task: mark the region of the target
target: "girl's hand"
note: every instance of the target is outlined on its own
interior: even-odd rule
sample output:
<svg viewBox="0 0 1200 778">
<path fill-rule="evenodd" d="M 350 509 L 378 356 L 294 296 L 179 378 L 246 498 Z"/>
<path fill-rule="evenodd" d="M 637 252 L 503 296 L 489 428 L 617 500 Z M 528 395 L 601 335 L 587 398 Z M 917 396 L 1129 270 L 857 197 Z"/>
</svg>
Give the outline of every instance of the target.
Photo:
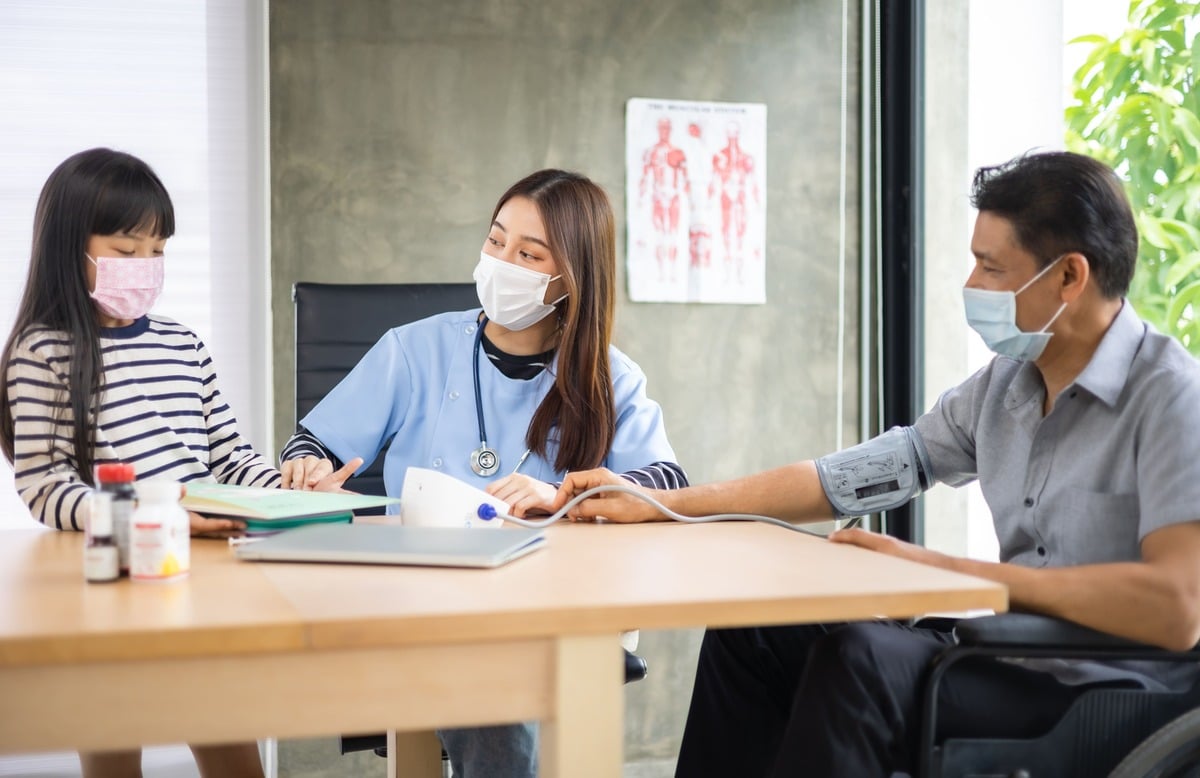
<svg viewBox="0 0 1200 778">
<path fill-rule="evenodd" d="M 246 524 L 239 520 L 233 519 L 208 517 L 189 511 L 190 534 L 195 537 L 220 538 L 239 537 L 245 534 Z"/>
<path fill-rule="evenodd" d="M 282 477 L 279 488 L 301 490 L 313 490 L 325 478 L 333 473 L 333 463 L 328 459 L 311 456 L 304 456 L 285 461 L 281 465 L 280 470 Z"/>
<path fill-rule="evenodd" d="M 526 475 L 517 473 L 488 484 L 486 491 L 491 495 L 509 504 L 511 515 L 522 518 L 532 513 L 553 513 L 553 504 L 556 493 L 555 487 Z"/>
</svg>

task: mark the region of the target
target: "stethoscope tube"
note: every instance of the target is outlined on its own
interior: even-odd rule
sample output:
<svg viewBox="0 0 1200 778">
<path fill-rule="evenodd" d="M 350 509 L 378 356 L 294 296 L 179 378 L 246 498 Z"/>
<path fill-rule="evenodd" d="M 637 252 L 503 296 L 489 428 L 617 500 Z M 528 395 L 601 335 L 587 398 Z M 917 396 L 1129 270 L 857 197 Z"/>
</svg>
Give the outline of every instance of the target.
<svg viewBox="0 0 1200 778">
<path fill-rule="evenodd" d="M 482 400 L 480 377 L 479 359 L 482 338 L 485 326 L 488 321 L 486 315 L 480 319 L 474 340 L 472 362 L 474 394 L 477 416 L 480 445 L 470 456 L 470 464 L 473 471 L 481 477 L 489 477 L 498 472 L 500 465 L 499 454 L 488 446 Z"/>
</svg>

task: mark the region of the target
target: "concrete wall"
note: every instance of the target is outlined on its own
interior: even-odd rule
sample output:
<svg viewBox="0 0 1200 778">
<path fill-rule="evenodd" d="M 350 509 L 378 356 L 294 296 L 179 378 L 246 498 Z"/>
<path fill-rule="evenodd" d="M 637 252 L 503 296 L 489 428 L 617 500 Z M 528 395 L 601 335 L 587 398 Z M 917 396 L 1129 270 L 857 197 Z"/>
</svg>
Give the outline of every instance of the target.
<svg viewBox="0 0 1200 778">
<path fill-rule="evenodd" d="M 855 267 L 857 256 L 857 10 L 853 2 L 848 12 L 847 256 L 845 365 L 840 377 L 844 414 L 837 418 L 838 258 L 843 8 L 836 0 L 660 0 L 654 3 L 577 0 L 569 4 L 529 0 L 274 0 L 270 6 L 272 266 L 277 444 L 292 430 L 292 314 L 289 289 L 295 281 L 469 281 L 495 200 L 510 183 L 537 167 L 560 166 L 583 171 L 605 187 L 624 220 L 623 109 L 628 97 L 757 102 L 768 104 L 767 237 L 768 303 L 759 307 L 632 303 L 619 296 L 616 341 L 648 374 L 650 394 L 662 403 L 673 445 L 694 483 L 731 477 L 830 450 L 842 423 L 849 444 L 857 428 Z M 643 652 L 651 666 L 650 678 L 627 691 L 627 756 L 638 775 L 669 774 L 689 698 L 699 631 L 643 633 Z M 280 765 L 288 765 L 288 744 L 283 744 Z"/>
</svg>

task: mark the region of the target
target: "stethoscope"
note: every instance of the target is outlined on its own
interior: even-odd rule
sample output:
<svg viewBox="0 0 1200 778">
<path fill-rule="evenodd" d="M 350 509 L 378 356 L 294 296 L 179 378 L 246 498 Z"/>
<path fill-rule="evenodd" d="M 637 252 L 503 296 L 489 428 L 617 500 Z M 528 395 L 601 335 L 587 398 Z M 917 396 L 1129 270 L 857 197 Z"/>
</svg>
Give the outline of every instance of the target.
<svg viewBox="0 0 1200 778">
<path fill-rule="evenodd" d="M 470 464 L 473 471 L 481 477 L 492 477 L 500 468 L 500 459 L 498 453 L 488 445 L 484 417 L 480 384 L 479 354 L 484 327 L 488 320 L 484 315 L 479 322 L 474 341 L 472 363 L 474 392 L 480 441 L 480 446 L 470 454 Z M 516 473 L 532 452 L 527 449 L 522 455 L 513 471 Z"/>
</svg>

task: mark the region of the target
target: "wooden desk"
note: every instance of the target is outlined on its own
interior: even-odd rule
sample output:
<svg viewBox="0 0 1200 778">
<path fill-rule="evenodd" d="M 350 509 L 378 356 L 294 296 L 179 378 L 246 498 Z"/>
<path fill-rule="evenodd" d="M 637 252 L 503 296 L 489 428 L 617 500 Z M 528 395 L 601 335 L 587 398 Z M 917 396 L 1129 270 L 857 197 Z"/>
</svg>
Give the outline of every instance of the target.
<svg viewBox="0 0 1200 778">
<path fill-rule="evenodd" d="M 763 525 L 725 523 L 719 525 L 555 526 L 545 549 L 492 571 L 237 562 L 222 541 L 192 541 L 193 569 L 189 580 L 168 584 L 85 584 L 79 534 L 14 530 L 0 535 L 0 753 L 277 737 L 307 737 L 340 732 L 423 729 L 537 719 L 543 721 L 543 775 L 619 777 L 622 763 L 622 677 L 619 631 L 914 616 L 933 611 L 1007 608 L 1006 590 L 998 585 Z"/>
</svg>

